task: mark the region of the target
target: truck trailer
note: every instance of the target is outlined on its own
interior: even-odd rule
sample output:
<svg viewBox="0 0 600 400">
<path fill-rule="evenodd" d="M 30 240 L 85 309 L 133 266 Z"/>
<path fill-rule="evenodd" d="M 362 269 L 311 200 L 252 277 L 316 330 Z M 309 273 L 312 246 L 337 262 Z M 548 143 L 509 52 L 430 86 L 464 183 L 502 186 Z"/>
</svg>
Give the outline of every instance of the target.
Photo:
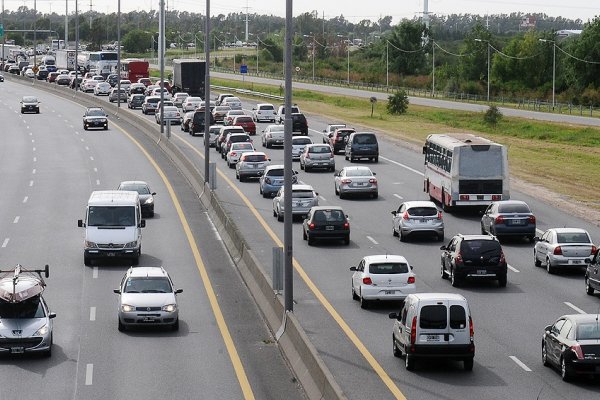
<svg viewBox="0 0 600 400">
<path fill-rule="evenodd" d="M 173 94 L 180 92 L 186 92 L 191 96 L 196 96 L 204 99 L 205 95 L 205 84 L 206 62 L 201 60 L 191 59 L 173 59 Z"/>
</svg>

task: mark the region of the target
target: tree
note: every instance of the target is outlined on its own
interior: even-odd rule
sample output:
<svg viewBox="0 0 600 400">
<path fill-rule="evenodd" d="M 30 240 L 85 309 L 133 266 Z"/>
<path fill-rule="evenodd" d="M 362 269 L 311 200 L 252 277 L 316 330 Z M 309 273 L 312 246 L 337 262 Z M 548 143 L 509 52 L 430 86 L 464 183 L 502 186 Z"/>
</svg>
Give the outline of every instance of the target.
<svg viewBox="0 0 600 400">
<path fill-rule="evenodd" d="M 464 44 L 465 46 L 463 52 L 466 56 L 462 58 L 462 78 L 466 80 L 485 80 L 487 75 L 487 61 L 488 43 L 491 42 L 492 36 L 491 34 L 482 24 L 478 23 L 467 35 L 464 40 Z M 476 41 L 475 39 L 479 39 L 481 41 Z"/>
<path fill-rule="evenodd" d="M 429 35 L 424 25 L 418 21 L 409 21 L 405 20 L 394 28 L 389 38 L 389 50 L 390 70 L 400 74 L 408 74 L 415 75 L 421 73 L 425 66 L 426 57 L 422 45 L 422 37 Z"/>
<path fill-rule="evenodd" d="M 495 127 L 499 121 L 500 121 L 503 116 L 502 114 L 496 105 L 491 105 L 485 113 L 484 116 L 484 120 L 485 122 L 493 127 Z"/>
<path fill-rule="evenodd" d="M 395 94 L 388 97 L 387 110 L 389 114 L 396 115 L 404 114 L 408 110 L 409 100 L 407 95 L 404 90 L 398 90 Z"/>
<path fill-rule="evenodd" d="M 600 17 L 597 17 L 590 22 L 585 24 L 582 33 L 574 42 L 572 48 L 573 55 L 580 60 L 569 58 L 568 63 L 573 72 L 572 77 L 575 80 L 570 84 L 575 84 L 579 90 L 590 87 L 600 88 L 600 51 Z"/>
<path fill-rule="evenodd" d="M 152 45 L 152 33 L 151 33 L 136 29 L 129 31 L 123 38 L 122 43 L 125 51 L 131 53 L 141 53 L 147 51 Z"/>
</svg>

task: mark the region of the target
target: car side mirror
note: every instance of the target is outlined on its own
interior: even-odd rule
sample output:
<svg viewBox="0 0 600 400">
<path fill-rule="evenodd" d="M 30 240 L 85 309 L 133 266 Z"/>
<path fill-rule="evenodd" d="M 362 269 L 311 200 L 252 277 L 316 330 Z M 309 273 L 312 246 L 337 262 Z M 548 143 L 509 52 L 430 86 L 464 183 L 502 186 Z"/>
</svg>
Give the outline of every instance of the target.
<svg viewBox="0 0 600 400">
<path fill-rule="evenodd" d="M 145 228 L 146 226 L 146 220 L 142 219 L 139 224 L 140 229 L 141 228 Z"/>
<path fill-rule="evenodd" d="M 50 319 L 52 319 L 56 318 L 56 313 L 52 312 L 51 311 L 48 315 L 49 320 Z"/>
<path fill-rule="evenodd" d="M 443 251 L 447 250 L 447 247 L 445 245 L 441 245 L 443 246 L 440 246 L 440 250 L 444 250 Z"/>
<path fill-rule="evenodd" d="M 116 294 L 121 294 L 121 290 L 119 289 L 113 289 L 113 292 Z"/>
<path fill-rule="evenodd" d="M 158 194 L 155 192 L 150 193 L 154 196 Z"/>
<path fill-rule="evenodd" d="M 325 128 L 322 132 L 325 133 L 327 132 Z"/>
<path fill-rule="evenodd" d="M 393 313 L 389 313 L 388 316 L 390 319 L 394 319 L 399 320 L 399 313 L 391 312 Z"/>
<path fill-rule="evenodd" d="M 395 211 L 391 211 L 391 213 L 394 217 L 395 216 L 397 215 L 397 211 L 393 210 Z"/>
<path fill-rule="evenodd" d="M 82 222 L 84 221 L 80 219 L 78 221 L 78 227 L 83 227 L 86 225 Z"/>
<path fill-rule="evenodd" d="M 546 326 L 544 330 L 545 330 L 546 333 L 550 333 L 552 328 L 552 325 L 547 325 L 549 326 Z"/>
<path fill-rule="evenodd" d="M 315 192 L 315 196 L 319 196 L 319 193 L 317 192 Z"/>
<path fill-rule="evenodd" d="M 410 265 L 410 269 L 413 270 L 414 268 L 414 266 L 412 265 Z"/>
<path fill-rule="evenodd" d="M 293 174 L 296 175 L 298 174 L 298 171 L 297 170 L 293 170 Z"/>
<path fill-rule="evenodd" d="M 355 266 L 353 266 L 348 268 L 350 269 L 348 270 L 353 271 L 357 271 L 357 267 Z"/>
<path fill-rule="evenodd" d="M 589 258 L 587 258 L 583 261 L 587 264 L 589 264 L 593 261 Z"/>
<path fill-rule="evenodd" d="M 536 236 L 534 238 L 534 242 L 538 242 L 541 241 L 541 238 L 540 238 Z"/>
<path fill-rule="evenodd" d="M 177 294 L 179 294 L 183 292 L 183 289 L 179 288 L 181 289 L 176 289 L 174 293 Z"/>
<path fill-rule="evenodd" d="M 377 175 L 374 171 L 373 174 L 373 176 L 376 176 Z"/>
</svg>

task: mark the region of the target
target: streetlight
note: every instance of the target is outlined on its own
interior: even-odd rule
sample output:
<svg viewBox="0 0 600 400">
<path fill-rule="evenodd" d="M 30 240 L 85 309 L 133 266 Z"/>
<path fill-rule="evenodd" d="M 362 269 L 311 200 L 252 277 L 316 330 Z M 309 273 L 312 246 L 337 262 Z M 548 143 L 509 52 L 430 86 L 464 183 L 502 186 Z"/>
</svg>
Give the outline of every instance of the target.
<svg viewBox="0 0 600 400">
<path fill-rule="evenodd" d="M 487 101 L 489 104 L 490 100 L 490 44 L 488 40 L 481 39 L 475 38 L 477 39 L 473 39 L 477 42 L 483 42 L 487 43 Z"/>
<path fill-rule="evenodd" d="M 312 62 L 312 80 L 314 83 L 315 79 L 315 36 L 313 35 L 306 35 L 306 34 L 302 36 L 309 38 L 312 38 Z"/>
<path fill-rule="evenodd" d="M 195 54 L 195 58 L 198 58 L 197 51 L 197 47 L 198 42 L 202 43 L 204 46 L 205 41 L 203 41 L 197 38 L 197 34 L 201 33 L 204 34 L 203 30 L 198 32 L 194 33 L 194 38 Z"/>
<path fill-rule="evenodd" d="M 539 38 L 538 41 L 548 43 L 552 43 L 553 47 L 553 65 L 552 86 L 552 107 L 554 111 L 555 105 L 555 82 L 556 60 L 556 42 L 553 40 Z"/>
<path fill-rule="evenodd" d="M 433 39 L 432 40 L 432 97 L 435 97 L 435 43 Z"/>
<path fill-rule="evenodd" d="M 338 34 L 337 37 L 343 38 L 347 38 L 346 46 L 347 52 L 347 83 L 349 86 L 350 82 L 350 59 L 349 36 L 346 36 Z M 344 41 L 341 42 L 344 43 Z"/>
<path fill-rule="evenodd" d="M 389 85 L 389 40 L 386 39 L 386 87 L 390 86 Z"/>
</svg>

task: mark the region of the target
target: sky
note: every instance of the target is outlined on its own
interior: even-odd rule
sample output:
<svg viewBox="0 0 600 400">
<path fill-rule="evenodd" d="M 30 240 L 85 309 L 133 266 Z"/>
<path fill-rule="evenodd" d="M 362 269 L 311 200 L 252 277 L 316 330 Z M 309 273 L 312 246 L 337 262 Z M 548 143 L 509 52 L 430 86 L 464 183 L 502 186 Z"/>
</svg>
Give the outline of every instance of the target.
<svg viewBox="0 0 600 400">
<path fill-rule="evenodd" d="M 600 16 L 600 0 L 594 0 L 464 0 L 428 0 L 429 12 L 438 15 L 475 13 L 481 15 L 517 12 L 530 13 L 543 13 L 555 17 L 559 16 L 587 21 L 595 16 Z M 392 15 L 394 24 L 405 18 L 411 19 L 415 16 L 423 14 L 424 0 L 294 0 L 293 5 L 294 16 L 307 12 L 317 11 L 320 17 L 324 14 L 326 19 L 341 15 L 351 22 L 357 22 L 364 19 L 375 21 L 382 16 Z M 247 6 L 249 13 L 270 14 L 285 17 L 287 0 L 210 0 L 211 15 L 226 14 L 234 12 L 245 12 Z M 81 12 L 89 11 L 91 3 L 93 9 L 102 13 L 111 13 L 117 10 L 118 0 L 79 0 L 78 7 Z M 168 8 L 205 14 L 206 0 L 164 0 Z M 63 14 L 67 3 L 70 14 L 75 8 L 75 0 L 35 0 L 37 9 L 41 12 L 52 11 Z M 121 11 L 158 9 L 160 0 L 121 0 Z M 34 0 L 4 0 L 5 8 L 14 11 L 20 6 L 34 7 Z"/>
</svg>

